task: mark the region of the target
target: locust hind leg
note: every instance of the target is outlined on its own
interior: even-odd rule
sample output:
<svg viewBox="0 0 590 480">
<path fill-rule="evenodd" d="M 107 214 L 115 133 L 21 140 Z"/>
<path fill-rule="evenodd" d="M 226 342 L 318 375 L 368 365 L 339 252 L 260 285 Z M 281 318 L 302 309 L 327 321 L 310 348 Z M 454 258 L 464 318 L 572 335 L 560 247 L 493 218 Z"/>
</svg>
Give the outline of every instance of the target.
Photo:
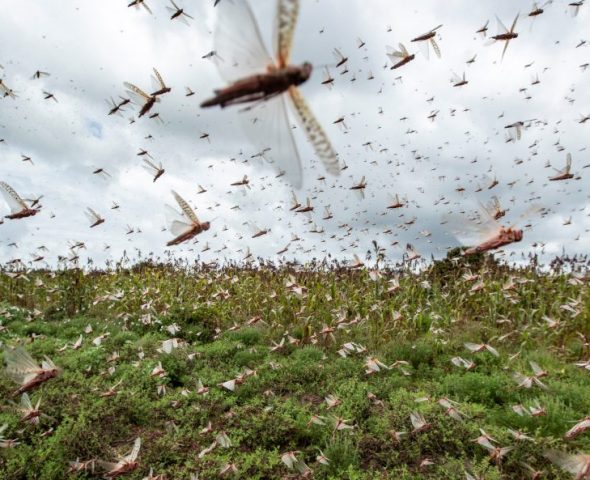
<svg viewBox="0 0 590 480">
<path fill-rule="evenodd" d="M 220 105 L 223 109 L 227 106 L 243 104 L 245 103 L 260 102 L 264 101 L 276 95 L 276 93 L 270 95 L 265 92 L 255 92 L 257 93 L 250 94 L 237 98 L 232 99 L 225 102 L 221 102 Z"/>
<path fill-rule="evenodd" d="M 274 92 L 274 93 L 266 95 L 261 98 L 257 100 L 253 100 L 251 101 L 256 102 L 252 104 L 239 110 L 241 112 L 245 112 L 253 110 L 255 108 L 265 102 L 277 96 L 282 94 L 284 92 Z"/>
</svg>

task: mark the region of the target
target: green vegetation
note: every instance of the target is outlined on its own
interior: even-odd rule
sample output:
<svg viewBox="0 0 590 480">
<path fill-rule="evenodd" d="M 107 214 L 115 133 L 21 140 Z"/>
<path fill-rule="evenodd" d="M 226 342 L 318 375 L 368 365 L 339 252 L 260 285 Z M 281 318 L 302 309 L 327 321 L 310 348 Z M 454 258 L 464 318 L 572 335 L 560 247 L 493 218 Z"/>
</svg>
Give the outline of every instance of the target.
<svg viewBox="0 0 590 480">
<path fill-rule="evenodd" d="M 320 479 L 465 479 L 465 465 L 473 475 L 488 479 L 531 477 L 523 462 L 545 472 L 545 478 L 573 478 L 542 456 L 547 449 L 590 453 L 589 431 L 566 443 L 562 435 L 590 412 L 590 372 L 574 364 L 590 358 L 590 295 L 586 279 L 571 274 L 545 275 L 531 267 L 516 270 L 491 263 L 487 257 L 470 267 L 462 262 L 441 262 L 420 273 L 382 271 L 380 276 L 365 270 L 275 267 L 217 269 L 144 263 L 131 269 L 87 273 L 76 270 L 0 274 L 0 340 L 4 346 L 23 345 L 37 361 L 47 354 L 63 372 L 29 393 L 34 405 L 40 398 L 43 416 L 38 425 L 23 423 L 9 397 L 18 386 L 5 373 L 0 374 L 0 426 L 8 424 L 0 436 L 21 442 L 12 448 L 0 448 L 0 479 L 63 479 L 71 461 L 98 459 L 112 461 L 129 452 L 136 437 L 143 439 L 138 468 L 123 478 L 142 479 L 152 470 L 168 479 L 219 478 L 221 470 L 232 462 L 238 470 L 228 478 L 261 479 L 297 478 L 297 469 L 289 469 L 280 457 L 291 450 Z M 480 428 L 496 440 L 499 447 L 513 446 L 499 464 L 489 461 L 489 451 L 473 441 L 481 435 Z M 520 388 L 512 375 L 534 376 L 530 360 L 549 373 L 538 379 L 547 387 Z M 432 428 L 415 434 L 409 417 L 413 411 L 422 414 Z M 437 401 L 446 398 L 455 403 L 464 420 L 453 419 Z M 463 345 L 467 342 L 492 345 L 499 353 L 499 358 L 488 351 L 473 353 Z M 544 415 L 517 414 L 512 406 L 535 407 L 537 402 L 545 411 Z M 369 356 L 390 367 L 367 375 Z M 471 370 L 452 364 L 453 356 L 476 363 Z M 162 342 L 176 337 L 178 346 L 165 354 Z M 72 474 L 71 478 L 99 478 L 98 471 Z M 515 440 L 509 429 L 527 434 L 532 440 Z M 224 431 L 231 445 L 220 446 L 219 436 Z M 236 379 L 235 392 L 219 385 Z M 218 438 L 218 444 L 211 452 L 198 455 Z M 160 362 L 166 375 L 151 375 Z M 333 395 L 337 404 L 330 409 L 325 397 Z M 320 452 L 328 459 L 328 466 L 318 463 Z M 116 395 L 101 396 L 115 385 Z M 199 380 L 209 391 L 198 393 Z M 80 348 L 71 347 L 83 335 Z M 310 422 L 315 414 L 323 425 Z M 398 441 L 394 432 L 407 432 Z"/>
</svg>

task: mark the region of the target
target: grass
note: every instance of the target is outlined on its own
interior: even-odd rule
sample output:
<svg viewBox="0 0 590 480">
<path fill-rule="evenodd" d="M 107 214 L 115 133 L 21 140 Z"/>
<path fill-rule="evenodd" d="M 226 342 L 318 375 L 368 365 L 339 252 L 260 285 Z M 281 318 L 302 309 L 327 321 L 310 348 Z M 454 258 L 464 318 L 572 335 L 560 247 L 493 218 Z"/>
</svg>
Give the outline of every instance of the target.
<svg viewBox="0 0 590 480">
<path fill-rule="evenodd" d="M 21 442 L 15 448 L 0 448 L 0 479 L 62 479 L 71 460 L 109 459 L 128 452 L 137 436 L 143 438 L 138 468 L 124 478 L 143 479 L 151 469 L 169 479 L 217 478 L 228 463 L 236 464 L 233 478 L 266 479 L 297 477 L 280 459 L 289 450 L 310 467 L 317 479 L 465 479 L 465 465 L 485 479 L 529 478 L 523 461 L 546 473 L 545 478 L 573 478 L 542 457 L 547 448 L 579 452 L 590 452 L 590 433 L 565 443 L 562 436 L 575 422 L 590 414 L 590 373 L 573 364 L 589 358 L 588 347 L 578 333 L 590 334 L 590 295 L 586 281 L 567 273 L 542 274 L 533 266 L 517 269 L 499 265 L 484 257 L 469 265 L 440 262 L 418 274 L 386 270 L 374 281 L 366 270 L 353 271 L 338 267 L 297 269 L 287 266 L 205 268 L 144 263 L 133 268 L 119 267 L 107 272 L 74 270 L 0 274 L 0 341 L 7 346 L 24 345 L 36 360 L 47 354 L 63 372 L 31 393 L 33 404 L 40 398 L 43 417 L 39 425 L 23 424 L 9 397 L 17 387 L 5 374 L 0 374 L 0 425 L 8 424 L 3 436 Z M 490 462 L 488 452 L 474 441 L 482 428 L 502 446 L 514 446 L 499 466 Z M 550 373 L 542 380 L 548 388 L 519 389 L 512 373 L 531 375 L 531 359 Z M 419 411 L 433 427 L 423 433 L 411 434 L 410 413 Z M 445 397 L 457 403 L 465 421 L 453 420 L 436 401 Z M 546 416 L 518 416 L 513 405 L 533 406 L 537 400 L 546 410 Z M 408 362 L 367 376 L 366 357 L 375 357 L 385 364 Z M 470 353 L 464 342 L 489 343 L 499 351 L 499 358 L 488 352 Z M 198 457 L 224 431 L 232 444 Z M 355 342 L 367 350 L 342 357 L 339 352 L 347 342 Z M 462 278 L 467 271 L 480 275 L 484 288 L 472 293 L 473 282 Z M 450 363 L 455 355 L 477 363 L 469 372 Z M 181 345 L 170 353 L 161 352 L 162 342 L 175 336 Z M 232 392 L 218 385 L 241 376 L 242 383 Z M 534 441 L 515 441 L 508 429 L 524 432 Z M 167 374 L 161 377 L 150 376 L 159 361 Z M 341 402 L 330 409 L 324 399 L 332 394 Z M 120 381 L 116 396 L 99 396 Z M 400 288 L 388 293 L 393 276 L 399 279 Z M 316 461 L 320 451 L 330 460 L 327 466 Z M 99 473 L 76 473 L 77 478 L 97 478 Z M 200 381 L 210 389 L 207 394 L 196 393 Z M 323 418 L 324 426 L 309 422 L 314 414 Z M 337 419 L 354 428 L 335 430 Z M 544 316 L 561 322 L 551 329 Z M 100 335 L 106 335 L 99 347 L 91 342 Z M 392 432 L 409 432 L 398 442 Z M 81 348 L 70 348 L 82 333 Z M 425 458 L 434 464 L 422 468 Z"/>
</svg>

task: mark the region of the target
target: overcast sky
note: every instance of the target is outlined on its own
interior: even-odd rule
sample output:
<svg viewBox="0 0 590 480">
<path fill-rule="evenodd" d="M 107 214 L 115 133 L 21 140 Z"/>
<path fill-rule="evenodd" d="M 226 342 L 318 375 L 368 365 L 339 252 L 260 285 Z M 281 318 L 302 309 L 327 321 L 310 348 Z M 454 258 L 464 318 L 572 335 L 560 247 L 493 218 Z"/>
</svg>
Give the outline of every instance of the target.
<svg viewBox="0 0 590 480">
<path fill-rule="evenodd" d="M 408 2 L 381 0 L 302 0 L 291 60 L 295 65 L 308 61 L 318 68 L 301 89 L 346 167 L 337 178 L 327 175 L 298 127 L 293 131 L 303 164 L 303 187 L 295 193 L 302 204 L 309 196 L 314 209 L 310 216 L 289 211 L 292 186 L 265 162 L 250 158 L 266 146 L 264 137 L 254 142 L 243 133 L 239 109 L 200 109 L 199 104 L 225 83 L 213 61 L 201 57 L 217 47 L 213 41 L 217 17 L 232 0 L 213 8 L 213 0 L 176 0 L 194 19 L 187 25 L 171 19 L 164 0 L 146 0 L 154 15 L 141 8 L 128 8 L 125 0 L 81 1 L 3 0 L 1 22 L 0 78 L 19 96 L 0 99 L 0 177 L 27 200 L 43 195 L 41 212 L 32 218 L 5 221 L 0 227 L 0 262 L 18 258 L 29 261 L 42 244 L 50 251 L 42 253 L 51 264 L 75 242 L 86 242 L 81 258 L 91 257 L 99 264 L 108 258 L 119 259 L 122 251 L 163 254 L 172 234 L 166 230 L 165 204 L 176 205 L 170 192 L 172 188 L 194 206 L 200 221 L 213 220 L 210 230 L 197 237 L 198 241 L 171 248 L 176 256 L 208 260 L 241 259 L 248 247 L 255 256 L 277 259 L 276 252 L 291 243 L 285 257 L 302 260 L 327 255 L 350 260 L 355 253 L 362 257 L 375 239 L 393 261 L 400 259 L 408 242 L 424 255 L 444 256 L 447 249 L 460 244 L 452 232 L 495 194 L 509 211 L 503 220 L 511 224 L 532 203 L 540 203 L 550 213 L 527 218 L 524 239 L 509 252 L 586 253 L 590 246 L 590 154 L 586 149 L 590 133 L 590 122 L 579 123 L 582 115 L 590 115 L 589 71 L 580 67 L 590 61 L 590 13 L 590 6 L 583 6 L 574 18 L 566 0 L 556 0 L 534 21 L 527 16 L 533 7 L 529 1 L 483 0 L 477 2 L 424 0 L 414 7 Z M 125 107 L 124 116 L 108 115 L 107 99 L 126 95 L 123 82 L 130 82 L 151 92 L 150 75 L 155 66 L 172 89 L 154 108 L 163 121 L 137 117 L 138 108 Z M 492 44 L 475 32 L 489 20 L 488 36 L 498 34 L 495 14 L 509 27 L 519 10 L 518 35 L 501 61 L 503 43 Z M 251 4 L 270 54 L 276 1 L 257 0 Z M 431 51 L 429 60 L 411 39 L 441 24 L 436 40 L 443 54 L 440 60 Z M 394 71 L 385 49 L 401 42 L 416 56 L 415 60 Z M 167 171 L 155 184 L 136 153 L 145 148 Z M 519 141 L 506 143 L 506 124 L 535 119 Z M 565 165 L 567 152 L 572 153 L 574 180 L 548 182 L 548 177 Z M 105 218 L 105 223 L 92 229 L 83 211 L 89 206 Z M 335 68 L 334 47 L 349 57 L 346 74 Z M 408 199 L 407 207 L 394 211 L 386 208 L 395 194 Z M 364 199 L 349 189 L 365 175 L 367 183 Z M 254 240 L 247 220 L 271 232 Z M 452 74 L 465 75 L 469 84 L 455 88 L 450 81 Z M 335 79 L 333 89 L 322 84 L 325 64 Z M 229 185 L 245 176 L 250 178 L 251 190 Z M 325 206 L 329 205 L 335 218 L 323 220 Z M 0 214 L 8 215 L 8 205 L 0 198 Z M 50 72 L 50 76 L 32 79 L 36 70 Z M 235 52 L 217 52 L 228 63 Z M 292 113 L 286 129 L 298 125 Z M 111 176 L 92 175 L 101 167 Z M 44 91 L 52 93 L 58 101 L 44 98 Z M 434 110 L 439 112 L 434 122 L 427 118 Z M 186 98 L 185 87 L 197 93 Z M 494 176 L 500 183 L 488 190 Z M 343 116 L 345 125 L 332 123 Z M 208 191 L 198 195 L 198 184 Z M 292 233 L 301 239 L 291 242 Z"/>
</svg>

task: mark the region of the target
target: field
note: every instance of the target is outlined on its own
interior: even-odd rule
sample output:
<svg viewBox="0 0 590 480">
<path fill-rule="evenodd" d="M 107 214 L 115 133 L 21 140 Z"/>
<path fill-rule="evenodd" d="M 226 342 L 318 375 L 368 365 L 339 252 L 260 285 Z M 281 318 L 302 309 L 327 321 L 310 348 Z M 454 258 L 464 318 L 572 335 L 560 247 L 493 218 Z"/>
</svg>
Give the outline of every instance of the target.
<svg viewBox="0 0 590 480">
<path fill-rule="evenodd" d="M 590 451 L 590 434 L 586 432 L 567 442 L 563 435 L 577 422 L 590 414 L 590 371 L 575 364 L 590 359 L 590 296 L 586 276 L 569 272 L 541 273 L 532 265 L 515 270 L 478 256 L 472 265 L 444 260 L 420 272 L 353 270 L 334 265 L 233 267 L 216 268 L 147 262 L 128 269 L 120 265 L 107 272 L 70 271 L 17 273 L 4 271 L 0 277 L 0 339 L 4 347 L 22 345 L 37 361 L 47 354 L 62 372 L 30 393 L 33 406 L 39 399 L 42 415 L 38 426 L 20 421 L 19 398 L 10 396 L 19 386 L 4 373 L 0 374 L 0 426 L 7 425 L 0 436 L 20 443 L 0 450 L 1 479 L 67 479 L 70 462 L 96 459 L 115 461 L 130 451 L 136 436 L 142 439 L 138 468 L 123 478 L 209 479 L 214 478 L 270 479 L 311 477 L 319 479 L 450 479 L 481 478 L 532 478 L 532 469 L 545 471 L 543 478 L 574 478 L 543 456 L 550 449 L 577 453 Z M 492 447 L 514 447 L 493 462 L 480 430 L 492 437 Z M 103 472 L 88 470 L 71 474 L 71 478 L 98 478 Z M 471 351 L 464 343 L 491 345 L 493 350 Z M 411 414 L 425 417 L 424 429 L 411 424 Z M 534 372 L 531 361 L 543 370 Z"/>
</svg>

